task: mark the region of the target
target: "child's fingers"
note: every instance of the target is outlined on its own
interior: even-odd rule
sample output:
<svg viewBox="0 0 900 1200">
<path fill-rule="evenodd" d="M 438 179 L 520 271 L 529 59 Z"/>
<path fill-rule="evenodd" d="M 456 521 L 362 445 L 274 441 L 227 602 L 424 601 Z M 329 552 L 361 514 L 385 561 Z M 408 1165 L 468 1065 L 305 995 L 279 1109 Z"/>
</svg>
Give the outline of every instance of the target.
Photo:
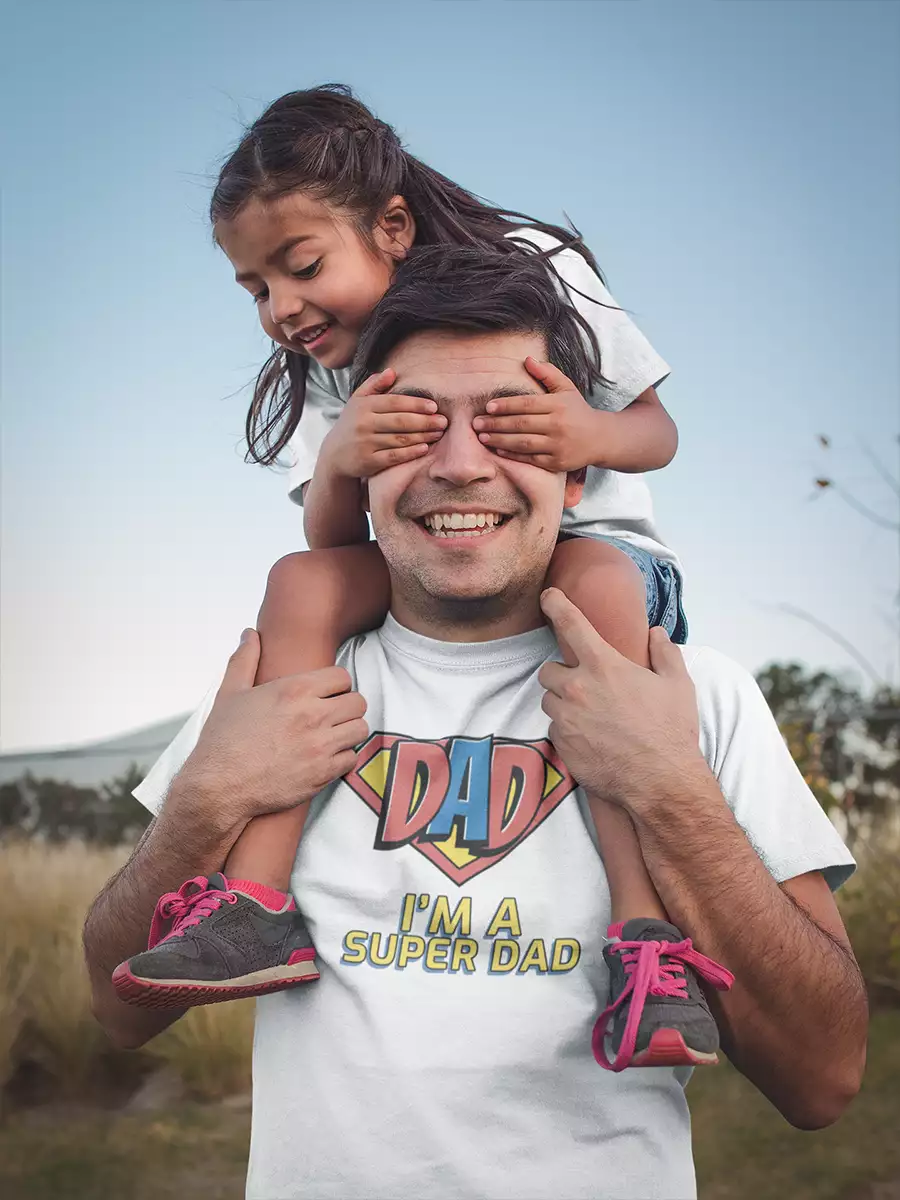
<svg viewBox="0 0 900 1200">
<path fill-rule="evenodd" d="M 502 450 L 495 450 L 496 455 L 504 459 L 538 467 L 556 473 L 561 469 L 558 462 L 552 455 L 541 453 L 530 455 L 517 454 Z"/>
<path fill-rule="evenodd" d="M 507 415 L 529 413 L 545 413 L 551 410 L 552 404 L 546 394 L 527 395 L 497 398 L 489 401 L 486 406 L 486 413 L 493 415 Z"/>
<path fill-rule="evenodd" d="M 432 400 L 426 398 L 387 393 L 378 393 L 372 404 L 372 411 L 379 413 L 388 413 L 401 412 L 427 414 L 436 414 L 438 405 Z"/>
<path fill-rule="evenodd" d="M 576 389 L 572 381 L 560 370 L 549 362 L 540 362 L 531 356 L 527 356 L 524 363 L 526 370 L 544 386 L 549 393 L 562 392 Z"/>
<path fill-rule="evenodd" d="M 539 434 L 523 434 L 481 433 L 478 440 L 495 450 L 502 450 L 517 454 L 523 454 L 532 455 L 540 453 L 552 453 L 556 448 L 556 442 L 550 437 Z"/>
<path fill-rule="evenodd" d="M 377 451 L 387 450 L 392 448 L 416 445 L 421 443 L 430 444 L 438 440 L 442 435 L 442 431 L 421 431 L 408 433 L 372 434 L 370 441 L 371 446 Z"/>
<path fill-rule="evenodd" d="M 373 456 L 373 468 L 372 473 L 376 474 L 386 468 L 408 462 L 422 456 L 428 449 L 428 445 L 423 442 L 405 447 L 395 447 L 377 451 Z"/>
<path fill-rule="evenodd" d="M 369 376 L 354 393 L 355 396 L 362 397 L 375 395 L 387 392 L 396 380 L 396 372 L 389 368 Z"/>
<path fill-rule="evenodd" d="M 520 414 L 488 417 L 482 416 L 473 418 L 473 427 L 477 433 L 496 433 L 500 434 L 523 433 L 531 433 L 551 435 L 557 422 L 553 414 L 543 413 L 539 414 Z"/>
<path fill-rule="evenodd" d="M 393 412 L 389 413 L 372 413 L 371 426 L 373 433 L 380 434 L 407 432 L 443 432 L 447 424 L 447 419 L 441 415 L 412 413 L 406 412 Z"/>
</svg>

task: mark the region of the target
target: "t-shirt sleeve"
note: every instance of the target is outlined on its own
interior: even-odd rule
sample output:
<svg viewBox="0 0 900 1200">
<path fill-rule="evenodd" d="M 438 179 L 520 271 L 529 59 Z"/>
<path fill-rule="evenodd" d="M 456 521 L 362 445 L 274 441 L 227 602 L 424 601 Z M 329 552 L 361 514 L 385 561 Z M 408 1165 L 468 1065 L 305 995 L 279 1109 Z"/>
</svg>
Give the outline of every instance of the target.
<svg viewBox="0 0 900 1200">
<path fill-rule="evenodd" d="M 288 475 L 288 495 L 292 501 L 302 506 L 303 502 L 302 487 L 311 479 L 323 441 L 343 410 L 347 391 L 346 371 L 327 371 L 313 361 L 308 370 L 304 403 L 299 423 L 288 445 L 291 462 Z"/>
<path fill-rule="evenodd" d="M 587 399 L 594 407 L 610 411 L 620 411 L 650 387 L 657 387 L 671 373 L 668 364 L 656 351 L 628 314 L 620 308 L 602 282 L 580 254 L 573 250 L 565 250 L 551 259 L 565 286 L 570 302 L 592 327 L 600 347 L 601 371 L 607 383 L 599 385 Z"/>
<path fill-rule="evenodd" d="M 210 688 L 198 707 L 154 764 L 144 779 L 133 791 L 134 797 L 155 816 L 160 811 L 171 784 L 193 750 L 211 710 L 222 680 L 221 675 Z M 335 662 L 350 671 L 353 688 L 357 686 L 354 654 L 357 643 L 364 639 L 354 638 L 339 647 Z"/>
<path fill-rule="evenodd" d="M 707 648 L 685 648 L 684 655 L 696 688 L 700 725 L 701 747 L 739 824 L 770 873 L 779 883 L 808 872 L 820 871 L 834 891 L 854 872 L 854 859 L 803 779 L 788 750 L 763 695 L 748 671 L 718 652 Z"/>
<path fill-rule="evenodd" d="M 550 257 L 550 261 L 560 280 L 569 301 L 593 329 L 600 349 L 601 368 L 606 384 L 600 385 L 586 398 L 595 408 L 619 412 L 650 387 L 657 387 L 671 373 L 668 364 L 656 351 L 628 314 L 620 308 L 596 273 L 576 250 L 566 249 Z M 558 240 L 547 233 L 529 227 L 517 230 L 509 236 L 545 251 L 559 245 Z"/>
<path fill-rule="evenodd" d="M 162 753 L 143 780 L 133 791 L 135 798 L 155 816 L 160 811 L 171 783 L 194 748 L 214 702 L 221 680 L 217 680 L 207 693 L 199 707 L 189 718 L 170 744 Z"/>
</svg>

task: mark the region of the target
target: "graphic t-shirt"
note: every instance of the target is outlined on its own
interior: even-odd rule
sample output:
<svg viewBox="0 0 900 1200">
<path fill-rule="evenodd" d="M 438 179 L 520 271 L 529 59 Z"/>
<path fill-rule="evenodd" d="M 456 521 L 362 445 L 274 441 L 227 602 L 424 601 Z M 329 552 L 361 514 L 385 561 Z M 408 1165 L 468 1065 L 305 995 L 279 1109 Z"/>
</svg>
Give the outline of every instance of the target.
<svg viewBox="0 0 900 1200">
<path fill-rule="evenodd" d="M 593 328 L 601 351 L 601 368 L 607 383 L 585 397 L 594 408 L 619 412 L 650 387 L 659 385 L 671 372 L 665 361 L 659 356 L 625 311 L 619 308 L 594 271 L 575 250 L 563 250 L 551 259 L 564 285 L 567 298 Z M 589 467 L 582 499 L 576 507 L 564 510 L 561 528 L 584 535 L 623 538 L 664 560 L 679 564 L 675 553 L 665 544 L 655 522 L 650 491 L 642 474 L 622 473 Z M 289 446 L 292 461 L 287 483 L 291 499 L 302 505 L 302 488 L 312 477 L 322 442 L 340 415 L 350 394 L 348 370 L 329 371 L 312 362 L 309 369 L 303 413 Z M 513 235 L 544 251 L 558 244 L 556 239 L 538 230 L 520 229 Z"/>
<path fill-rule="evenodd" d="M 695 1196 L 688 1110 L 683 1089 L 689 1072 L 635 1068 L 617 1075 L 601 1070 L 591 1055 L 591 1031 L 609 986 L 601 951 L 610 917 L 609 891 L 583 797 L 549 742 L 537 671 L 559 651 L 548 629 L 477 645 L 444 643 L 413 634 L 389 617 L 383 629 L 348 642 L 339 657 L 368 703 L 369 737 L 360 749 L 355 770 L 315 798 L 297 857 L 291 886 L 317 946 L 320 981 L 258 1000 L 254 1052 L 253 1119 L 247 1194 L 250 1200 L 548 1200 L 684 1198 Z M 710 649 L 682 648 L 697 689 L 702 748 L 734 812 L 769 871 L 778 881 L 820 868 L 835 887 L 852 871 L 852 859 L 797 772 L 755 682 L 743 669 Z M 212 694 L 135 793 L 154 812 L 161 805 L 168 783 L 194 745 Z"/>
</svg>

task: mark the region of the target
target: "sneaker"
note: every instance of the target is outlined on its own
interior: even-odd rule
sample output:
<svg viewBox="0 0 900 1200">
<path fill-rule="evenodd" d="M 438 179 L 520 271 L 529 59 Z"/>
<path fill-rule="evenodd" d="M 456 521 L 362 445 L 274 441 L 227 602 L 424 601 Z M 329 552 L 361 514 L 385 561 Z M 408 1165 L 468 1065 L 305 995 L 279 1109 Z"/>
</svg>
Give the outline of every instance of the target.
<svg viewBox="0 0 900 1200">
<path fill-rule="evenodd" d="M 209 877 L 195 877 L 177 891 L 161 896 L 154 913 L 147 950 L 118 965 L 111 978 L 120 1000 L 147 1007 L 186 1007 L 260 995 L 281 990 L 319 978 L 312 941 L 292 898 L 279 891 L 251 881 L 229 881 L 220 872 Z"/>
<path fill-rule="evenodd" d="M 618 1072 L 629 1066 L 693 1066 L 717 1064 L 718 1030 L 697 976 L 718 990 L 729 990 L 734 980 L 732 973 L 696 951 L 675 926 L 660 920 L 639 918 L 608 927 L 609 942 L 602 951 L 610 973 L 610 1003 L 594 1025 L 592 1044 L 595 1059 L 603 1068 Z M 607 1037 L 613 1058 L 607 1056 Z"/>
</svg>

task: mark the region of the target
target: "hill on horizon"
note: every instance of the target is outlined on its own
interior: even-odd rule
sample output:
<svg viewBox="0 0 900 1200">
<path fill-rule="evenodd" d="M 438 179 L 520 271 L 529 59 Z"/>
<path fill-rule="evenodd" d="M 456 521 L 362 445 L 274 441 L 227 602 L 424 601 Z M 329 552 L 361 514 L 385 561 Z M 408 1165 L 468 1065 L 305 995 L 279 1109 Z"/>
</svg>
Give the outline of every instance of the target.
<svg viewBox="0 0 900 1200">
<path fill-rule="evenodd" d="M 29 773 L 37 779 L 52 779 L 82 787 L 96 787 L 125 775 L 132 763 L 144 775 L 181 728 L 187 718 L 185 714 L 107 739 L 75 746 L 0 754 L 0 785 L 14 781 Z"/>
</svg>

